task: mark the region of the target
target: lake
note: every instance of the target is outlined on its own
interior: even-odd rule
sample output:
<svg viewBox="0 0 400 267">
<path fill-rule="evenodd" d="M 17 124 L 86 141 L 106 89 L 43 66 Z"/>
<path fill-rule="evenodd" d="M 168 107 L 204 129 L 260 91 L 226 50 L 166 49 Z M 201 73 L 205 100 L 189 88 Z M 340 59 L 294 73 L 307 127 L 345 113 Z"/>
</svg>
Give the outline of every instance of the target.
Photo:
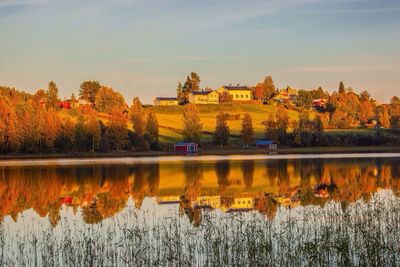
<svg viewBox="0 0 400 267">
<path fill-rule="evenodd" d="M 110 159 L 20 160 L 0 161 L 0 266 L 50 265 L 67 266 L 262 266 L 314 265 L 321 266 L 366 265 L 379 266 L 400 264 L 400 154 L 354 155 L 285 155 L 134 158 Z"/>
</svg>

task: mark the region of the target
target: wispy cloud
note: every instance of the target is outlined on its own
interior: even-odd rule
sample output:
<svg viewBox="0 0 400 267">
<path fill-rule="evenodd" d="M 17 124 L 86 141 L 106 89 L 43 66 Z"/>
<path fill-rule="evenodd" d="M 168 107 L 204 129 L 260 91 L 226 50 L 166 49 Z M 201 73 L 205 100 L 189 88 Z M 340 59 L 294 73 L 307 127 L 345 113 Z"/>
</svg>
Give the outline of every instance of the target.
<svg viewBox="0 0 400 267">
<path fill-rule="evenodd" d="M 133 58 L 123 59 L 119 62 L 124 63 L 133 63 L 152 62 L 171 62 L 192 61 L 208 61 L 221 60 L 225 60 L 236 59 L 241 57 L 241 55 L 226 55 L 224 56 L 188 56 L 169 58 Z"/>
<path fill-rule="evenodd" d="M 49 2 L 49 0 L 0 0 L 0 8 L 2 7 L 15 6 L 40 5 L 45 4 Z"/>
<path fill-rule="evenodd" d="M 392 68 L 390 67 L 392 66 L 384 65 L 347 65 L 345 66 L 313 66 L 295 67 L 287 69 L 287 71 L 294 72 L 354 72 L 367 71 L 384 70 Z"/>
</svg>

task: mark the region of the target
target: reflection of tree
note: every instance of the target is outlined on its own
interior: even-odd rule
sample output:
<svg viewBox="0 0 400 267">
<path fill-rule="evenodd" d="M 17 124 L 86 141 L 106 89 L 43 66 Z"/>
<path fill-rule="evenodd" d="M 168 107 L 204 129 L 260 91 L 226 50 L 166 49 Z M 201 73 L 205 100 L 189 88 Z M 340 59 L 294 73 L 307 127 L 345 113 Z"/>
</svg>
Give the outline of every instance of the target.
<svg viewBox="0 0 400 267">
<path fill-rule="evenodd" d="M 191 201 L 196 200 L 199 195 L 200 197 L 201 183 L 203 179 L 203 168 L 201 164 L 195 163 L 185 162 L 183 165 L 183 169 L 185 176 L 185 195 L 187 199 Z"/>
<path fill-rule="evenodd" d="M 132 192 L 132 196 L 135 201 L 136 208 L 140 208 L 142 204 L 144 197 L 149 196 L 153 196 L 157 193 L 159 182 L 160 177 L 159 176 L 159 164 L 139 164 L 134 166 L 134 172 L 135 176 L 133 186 Z"/>
<path fill-rule="evenodd" d="M 242 163 L 242 167 L 243 177 L 244 183 L 247 188 L 251 187 L 253 183 L 254 167 L 254 161 L 243 161 Z"/>
<path fill-rule="evenodd" d="M 191 202 L 184 196 L 182 196 L 181 199 L 179 207 L 180 215 L 181 215 L 185 214 L 188 218 L 191 224 L 192 223 L 195 227 L 200 226 L 200 225 L 202 221 L 202 210 L 199 208 L 194 208 L 191 206 Z"/>
<path fill-rule="evenodd" d="M 229 185 L 229 180 L 230 166 L 229 161 L 217 161 L 215 164 L 215 170 L 217 177 L 218 184 L 220 192 L 224 192 L 225 190 Z"/>
<path fill-rule="evenodd" d="M 95 224 L 100 222 L 103 218 L 99 211 L 98 212 L 96 202 L 94 202 L 89 205 L 83 207 L 82 210 L 82 216 L 85 223 L 91 224 Z"/>
<path fill-rule="evenodd" d="M 259 211 L 261 213 L 267 216 L 268 219 L 270 220 L 274 219 L 275 216 L 278 208 L 278 203 L 270 196 L 263 194 L 256 198 L 255 205 L 255 209 Z"/>
</svg>

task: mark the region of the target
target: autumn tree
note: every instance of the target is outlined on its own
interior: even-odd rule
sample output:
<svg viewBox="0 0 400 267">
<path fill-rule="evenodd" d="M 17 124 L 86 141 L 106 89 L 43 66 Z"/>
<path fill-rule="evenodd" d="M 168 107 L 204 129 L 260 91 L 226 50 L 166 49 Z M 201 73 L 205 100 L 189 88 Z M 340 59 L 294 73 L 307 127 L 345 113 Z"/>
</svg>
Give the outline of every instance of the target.
<svg viewBox="0 0 400 267">
<path fill-rule="evenodd" d="M 14 107 L 10 104 L 8 100 L 0 96 L 0 152 L 16 151 L 19 147 L 20 143 L 20 138 L 18 128 L 17 120 L 17 116 Z"/>
<path fill-rule="evenodd" d="M 289 124 L 289 119 L 286 108 L 281 105 L 280 105 L 277 110 L 276 117 L 276 122 L 278 134 L 278 138 L 280 143 L 282 144 L 286 142 L 286 137 Z"/>
<path fill-rule="evenodd" d="M 149 110 L 147 114 L 147 121 L 145 129 L 145 131 L 148 136 L 150 140 L 151 145 L 153 145 L 153 149 L 156 144 L 157 146 L 159 135 L 159 124 L 156 116 L 153 111 Z"/>
<path fill-rule="evenodd" d="M 325 91 L 324 91 L 322 87 L 318 87 L 318 89 L 310 90 L 309 92 L 311 95 L 313 99 L 328 99 L 329 97 L 329 93 Z"/>
<path fill-rule="evenodd" d="M 395 96 L 391 98 L 390 105 L 390 121 L 391 127 L 393 130 L 397 130 L 400 129 L 400 99 L 397 97 Z"/>
<path fill-rule="evenodd" d="M 115 91 L 111 88 L 103 86 L 102 85 L 96 96 L 95 101 L 95 107 L 97 111 L 106 113 L 110 113 L 114 109 L 123 110 L 125 107 L 125 100 L 124 98 L 119 92 Z"/>
<path fill-rule="evenodd" d="M 265 127 L 265 138 L 268 140 L 272 140 L 276 142 L 278 142 L 278 130 L 276 121 L 275 117 L 271 114 L 270 114 L 267 120 L 264 122 L 263 123 Z"/>
<path fill-rule="evenodd" d="M 80 113 L 77 119 L 77 124 L 76 122 L 75 129 L 74 142 L 76 150 L 82 152 L 91 150 L 90 149 L 91 145 L 91 138 L 90 138 L 88 130 L 87 125 L 85 122 L 85 117 L 84 115 Z"/>
<path fill-rule="evenodd" d="M 241 138 L 245 145 L 247 146 L 251 144 L 254 140 L 254 131 L 253 127 L 252 120 L 251 116 L 247 113 L 245 113 L 242 120 L 241 127 Z"/>
<path fill-rule="evenodd" d="M 379 125 L 385 128 L 390 128 L 390 117 L 388 109 L 385 105 L 381 105 L 376 108 L 376 114 L 378 121 Z"/>
<path fill-rule="evenodd" d="M 92 110 L 90 110 L 87 115 L 87 132 L 91 140 L 91 149 L 93 153 L 97 148 L 100 140 L 100 133 L 101 135 L 99 122 L 96 115 L 96 113 Z"/>
<path fill-rule="evenodd" d="M 107 127 L 106 134 L 110 144 L 110 147 L 118 151 L 124 148 L 127 142 L 127 120 L 124 115 L 121 111 L 120 109 L 113 109 L 111 112 L 111 116 L 107 124 Z"/>
<path fill-rule="evenodd" d="M 226 114 L 225 114 L 220 111 L 216 118 L 216 125 L 215 130 L 213 136 L 213 140 L 215 144 L 218 144 L 222 146 L 226 145 L 228 143 L 229 135 L 229 131 L 230 133 L 229 127 L 227 123 L 227 118 Z"/>
<path fill-rule="evenodd" d="M 189 104 L 184 107 L 183 114 L 183 136 L 186 141 L 195 142 L 199 143 L 201 139 L 202 129 L 202 124 L 200 120 L 199 114 L 199 110 L 195 104 Z"/>
<path fill-rule="evenodd" d="M 275 94 L 276 90 L 276 88 L 273 80 L 271 76 L 266 76 L 263 83 L 263 96 L 264 100 L 268 100 Z"/>
<path fill-rule="evenodd" d="M 143 107 L 138 97 L 134 97 L 132 104 L 130 108 L 130 118 L 133 125 L 134 132 L 139 136 L 143 136 L 146 125 L 146 115 Z"/>
<path fill-rule="evenodd" d="M 311 108 L 312 103 L 313 99 L 312 95 L 309 92 L 305 90 L 299 90 L 298 92 L 298 96 L 297 103 L 296 101 L 297 106 L 306 108 L 307 109 Z"/>
<path fill-rule="evenodd" d="M 43 128 L 42 136 L 43 140 L 43 143 L 50 152 L 51 150 L 52 152 L 54 143 L 57 137 L 60 133 L 62 128 L 62 124 L 60 118 L 57 113 L 57 112 L 51 108 L 44 113 L 44 119 L 46 123 L 46 124 Z"/>
<path fill-rule="evenodd" d="M 48 108 L 50 107 L 54 109 L 56 109 L 58 106 L 59 100 L 58 89 L 56 84 L 54 81 L 50 81 L 48 85 L 48 89 L 46 93 L 47 97 L 46 105 Z"/>
<path fill-rule="evenodd" d="M 233 102 L 233 98 L 231 94 L 229 92 L 225 91 L 223 91 L 219 96 L 219 103 L 231 103 Z"/>
<path fill-rule="evenodd" d="M 99 91 L 100 91 L 101 87 L 100 83 L 97 81 L 86 81 L 82 83 L 79 90 L 79 98 L 87 101 L 93 104 L 95 104 L 96 96 Z"/>
<path fill-rule="evenodd" d="M 365 99 L 365 97 L 360 98 L 365 100 L 361 103 L 359 115 L 360 123 L 364 125 L 371 119 L 373 118 L 375 114 L 374 109 L 375 108 L 373 102 L 372 103 L 369 99 Z"/>
</svg>

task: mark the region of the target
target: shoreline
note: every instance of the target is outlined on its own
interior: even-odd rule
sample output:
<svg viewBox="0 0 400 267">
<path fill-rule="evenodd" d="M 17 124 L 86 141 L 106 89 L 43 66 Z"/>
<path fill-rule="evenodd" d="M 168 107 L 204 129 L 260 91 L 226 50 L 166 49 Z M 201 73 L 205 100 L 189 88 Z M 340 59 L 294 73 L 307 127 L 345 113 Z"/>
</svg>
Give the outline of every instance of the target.
<svg viewBox="0 0 400 267">
<path fill-rule="evenodd" d="M 85 159 L 118 158 L 137 158 L 150 157 L 173 156 L 178 156 L 180 155 L 173 152 L 149 151 L 144 152 L 114 151 L 116 152 L 102 153 L 98 152 L 74 153 L 48 153 L 26 154 L 15 153 L 11 154 L 0 154 L 0 160 L 5 161 L 9 160 L 50 159 Z M 338 154 L 345 153 L 349 154 L 362 153 L 369 154 L 378 153 L 400 153 L 400 147 L 376 146 L 358 146 L 356 147 L 311 147 L 289 148 L 282 148 L 277 150 L 277 155 L 287 155 L 291 154 L 295 155 L 302 154 L 308 155 L 313 154 Z M 252 147 L 246 148 L 232 147 L 208 148 L 204 149 L 197 154 L 199 156 L 213 156 L 248 155 L 268 155 L 268 151 L 265 149 L 260 149 Z"/>
</svg>

